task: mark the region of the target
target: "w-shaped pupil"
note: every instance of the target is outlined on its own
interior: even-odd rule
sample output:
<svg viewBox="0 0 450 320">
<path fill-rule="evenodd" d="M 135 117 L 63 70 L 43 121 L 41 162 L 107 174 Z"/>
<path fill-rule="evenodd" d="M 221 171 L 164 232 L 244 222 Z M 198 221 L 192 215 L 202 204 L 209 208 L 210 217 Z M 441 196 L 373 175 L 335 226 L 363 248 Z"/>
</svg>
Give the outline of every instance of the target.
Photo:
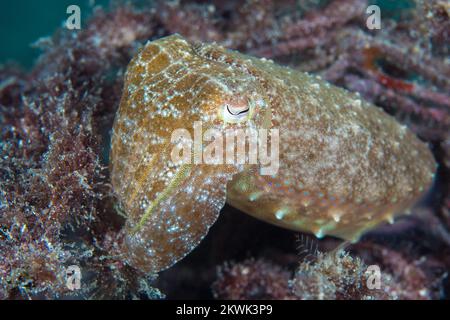
<svg viewBox="0 0 450 320">
<path fill-rule="evenodd" d="M 230 110 L 228 104 L 227 107 L 227 111 L 232 115 L 240 115 L 249 111 L 249 108 L 246 109 L 242 111 L 235 113 Z"/>
</svg>

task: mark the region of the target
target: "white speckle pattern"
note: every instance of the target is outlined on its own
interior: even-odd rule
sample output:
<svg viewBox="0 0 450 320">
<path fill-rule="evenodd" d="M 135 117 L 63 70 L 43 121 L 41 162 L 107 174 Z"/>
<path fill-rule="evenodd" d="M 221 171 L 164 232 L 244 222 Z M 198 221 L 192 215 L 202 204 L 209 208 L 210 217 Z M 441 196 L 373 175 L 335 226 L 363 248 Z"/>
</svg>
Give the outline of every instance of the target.
<svg viewBox="0 0 450 320">
<path fill-rule="evenodd" d="M 127 215 L 125 244 L 128 250 L 128 262 L 145 272 L 157 272 L 170 266 L 190 252 L 202 239 L 216 219 L 225 201 L 251 215 L 282 227 L 311 232 L 320 237 L 329 234 L 354 241 L 366 230 L 392 217 L 414 203 L 431 183 L 436 164 L 426 145 L 421 142 L 406 128 L 378 108 L 367 103 L 357 95 L 331 85 L 316 77 L 279 66 L 268 60 L 254 58 L 214 45 L 190 43 L 176 35 L 148 43 L 131 62 L 127 70 L 123 95 L 113 128 L 111 158 L 111 173 L 113 187 Z M 259 175 L 260 165 L 213 165 L 172 163 L 170 137 L 174 129 L 185 128 L 192 134 L 195 121 L 202 121 L 204 127 L 220 130 L 250 128 L 278 129 L 280 134 L 279 172 L 273 176 Z M 226 104 L 234 106 L 251 106 L 255 108 L 248 120 L 238 123 L 223 122 L 219 115 Z"/>
</svg>

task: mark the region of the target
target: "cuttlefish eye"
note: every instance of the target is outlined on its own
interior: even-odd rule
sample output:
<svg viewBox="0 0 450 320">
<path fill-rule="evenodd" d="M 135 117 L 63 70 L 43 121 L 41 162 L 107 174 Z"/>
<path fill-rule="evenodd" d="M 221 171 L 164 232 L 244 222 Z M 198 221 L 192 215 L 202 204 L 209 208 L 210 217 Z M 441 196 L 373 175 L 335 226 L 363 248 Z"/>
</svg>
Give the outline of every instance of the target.
<svg viewBox="0 0 450 320">
<path fill-rule="evenodd" d="M 247 120 L 249 119 L 250 111 L 250 106 L 246 105 L 237 107 L 230 104 L 224 104 L 223 107 L 222 113 L 222 117 L 225 122 L 234 123 L 242 122 Z"/>
</svg>

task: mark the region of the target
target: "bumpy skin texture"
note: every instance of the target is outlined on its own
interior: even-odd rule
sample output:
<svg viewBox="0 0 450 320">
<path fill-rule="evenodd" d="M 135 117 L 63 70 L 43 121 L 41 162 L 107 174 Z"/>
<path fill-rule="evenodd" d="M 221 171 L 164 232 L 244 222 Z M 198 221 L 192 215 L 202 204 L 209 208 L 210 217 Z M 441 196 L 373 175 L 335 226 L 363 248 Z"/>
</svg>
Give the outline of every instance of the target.
<svg viewBox="0 0 450 320">
<path fill-rule="evenodd" d="M 211 44 L 191 44 L 177 34 L 148 43 L 131 62 L 127 70 L 124 91 L 113 129 L 111 157 L 112 183 L 127 216 L 125 248 L 129 263 L 145 271 L 157 272 L 170 266 L 190 252 L 202 239 L 216 219 L 225 201 L 247 213 L 268 222 L 290 229 L 312 232 L 317 236 L 330 235 L 356 241 L 362 233 L 412 205 L 431 184 L 435 168 L 435 162 L 428 148 L 407 129 L 377 107 L 365 102 L 358 96 L 309 75 L 279 66 L 270 61 L 254 58 Z M 200 120 L 204 131 L 211 128 L 221 130 L 244 128 L 279 130 L 279 169 L 277 174 L 269 176 L 260 174 L 261 165 L 207 164 L 181 164 L 172 162 L 171 155 L 174 145 L 170 142 L 174 129 L 185 128 L 193 135 L 193 124 Z M 242 108 L 252 106 L 249 120 L 239 123 L 228 123 L 219 116 L 226 105 Z"/>
</svg>

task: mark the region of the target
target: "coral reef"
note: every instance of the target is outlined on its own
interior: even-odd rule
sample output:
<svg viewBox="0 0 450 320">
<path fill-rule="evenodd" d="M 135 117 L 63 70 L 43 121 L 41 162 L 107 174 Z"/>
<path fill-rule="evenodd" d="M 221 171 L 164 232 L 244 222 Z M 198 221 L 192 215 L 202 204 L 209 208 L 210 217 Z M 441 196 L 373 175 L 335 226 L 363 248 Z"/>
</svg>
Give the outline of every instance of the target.
<svg viewBox="0 0 450 320">
<path fill-rule="evenodd" d="M 216 279 L 215 267 L 229 260 L 246 262 L 222 268 L 220 279 L 213 286 L 217 297 L 291 297 L 292 292 L 286 283 L 292 272 L 297 269 L 291 283 L 297 298 L 318 297 L 301 287 L 305 276 L 330 281 L 326 260 L 338 259 L 342 265 L 359 267 L 376 263 L 392 282 L 392 289 L 375 298 L 423 299 L 449 298 L 450 282 L 446 273 L 450 268 L 450 119 L 450 67 L 448 61 L 448 50 L 450 23 L 448 5 L 443 1 L 405 1 L 413 7 L 400 9 L 392 17 L 383 8 L 382 29 L 369 31 L 365 27 L 367 1 L 361 0 L 301 1 L 247 0 L 243 6 L 240 1 L 186 1 L 168 3 L 163 1 L 136 6 L 117 3 L 107 10 L 98 9 L 80 31 L 59 30 L 52 38 L 41 39 L 38 44 L 44 52 L 29 73 L 13 65 L 0 67 L 0 299 L 80 298 L 162 298 L 164 292 L 168 298 L 212 298 L 211 285 Z M 321 254 L 308 264 L 308 272 L 298 272 L 298 257 L 293 247 L 294 233 L 263 224 L 227 206 L 211 232 L 193 254 L 155 279 L 125 264 L 121 250 L 123 218 L 115 206 L 116 201 L 110 187 L 108 166 L 109 132 L 121 94 L 125 67 L 141 43 L 177 32 L 190 40 L 213 41 L 249 54 L 263 56 L 299 70 L 318 74 L 336 85 L 358 92 L 367 99 L 387 111 L 429 143 L 439 167 L 432 192 L 409 216 L 373 231 L 356 244 L 346 248 L 352 256 Z M 68 265 L 79 265 L 83 272 L 82 289 L 72 292 L 66 287 L 65 270 Z M 319 282 L 315 288 L 339 298 L 367 298 L 364 292 L 352 293 L 355 282 L 336 286 L 344 289 L 337 294 Z M 322 253 L 336 248 L 337 241 L 331 237 L 318 241 Z"/>
</svg>

